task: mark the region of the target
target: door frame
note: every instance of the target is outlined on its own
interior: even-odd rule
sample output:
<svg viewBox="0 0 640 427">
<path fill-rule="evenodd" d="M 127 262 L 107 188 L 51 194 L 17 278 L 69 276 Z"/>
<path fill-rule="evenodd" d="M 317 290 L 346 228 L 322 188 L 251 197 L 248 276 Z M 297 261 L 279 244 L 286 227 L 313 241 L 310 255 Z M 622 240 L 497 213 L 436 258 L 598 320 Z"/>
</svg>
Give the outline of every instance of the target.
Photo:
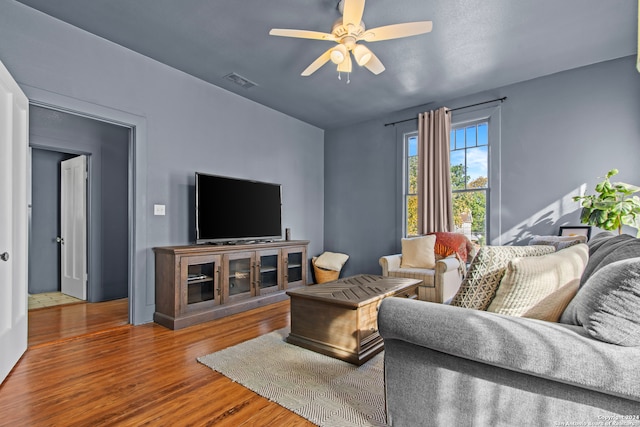
<svg viewBox="0 0 640 427">
<path fill-rule="evenodd" d="M 28 97 L 30 105 L 46 108 L 124 127 L 129 129 L 128 192 L 128 246 L 129 252 L 128 283 L 129 305 L 129 322 L 135 325 L 145 323 L 152 319 L 155 304 L 153 283 L 149 284 L 148 277 L 150 276 L 148 259 L 150 255 L 147 245 L 146 187 L 147 183 L 147 126 L 145 117 L 104 106 L 69 97 L 27 85 L 21 84 L 21 88 Z"/>
</svg>

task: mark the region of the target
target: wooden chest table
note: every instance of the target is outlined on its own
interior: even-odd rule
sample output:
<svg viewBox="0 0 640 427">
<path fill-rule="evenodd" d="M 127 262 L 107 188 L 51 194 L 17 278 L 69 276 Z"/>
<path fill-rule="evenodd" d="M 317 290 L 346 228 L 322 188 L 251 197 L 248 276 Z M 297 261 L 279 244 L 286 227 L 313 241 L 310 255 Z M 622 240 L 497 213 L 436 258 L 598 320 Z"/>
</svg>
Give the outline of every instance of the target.
<svg viewBox="0 0 640 427">
<path fill-rule="evenodd" d="M 322 284 L 292 290 L 285 292 L 291 297 L 291 332 L 287 338 L 287 342 L 358 365 L 363 364 L 383 349 L 383 341 L 378 332 L 377 323 L 377 309 L 382 299 L 389 296 L 412 298 L 417 298 L 417 286 L 423 282 L 417 279 L 400 278 L 369 275 L 360 275 Z"/>
</svg>

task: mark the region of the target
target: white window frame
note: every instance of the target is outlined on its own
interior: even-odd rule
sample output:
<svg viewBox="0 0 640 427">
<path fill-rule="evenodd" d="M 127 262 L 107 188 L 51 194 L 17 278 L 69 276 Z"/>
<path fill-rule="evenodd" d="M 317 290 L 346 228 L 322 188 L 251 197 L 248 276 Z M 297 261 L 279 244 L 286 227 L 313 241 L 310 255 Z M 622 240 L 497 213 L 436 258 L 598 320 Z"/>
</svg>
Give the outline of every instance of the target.
<svg viewBox="0 0 640 427">
<path fill-rule="evenodd" d="M 486 229 L 486 245 L 502 245 L 502 239 L 501 178 L 501 105 L 493 107 L 489 107 L 478 109 L 473 111 L 457 112 L 452 112 L 451 127 L 452 129 L 475 124 L 486 121 L 488 125 L 488 173 L 486 219 L 485 223 Z"/>
<path fill-rule="evenodd" d="M 487 244 L 490 233 L 490 225 L 489 221 L 490 215 L 490 205 L 491 173 L 491 169 L 489 160 L 490 156 L 491 139 L 489 136 L 491 125 L 488 120 L 482 119 L 474 121 L 466 121 L 463 123 L 456 123 L 454 124 L 452 119 L 451 133 L 455 133 L 456 129 L 465 129 L 471 126 L 477 126 L 486 122 L 488 135 L 487 142 L 487 186 L 483 188 L 470 188 L 465 185 L 464 189 L 452 189 L 452 197 L 456 194 L 471 192 L 485 192 L 485 231 L 484 229 L 485 244 Z M 467 155 L 466 151 L 471 147 L 466 147 L 457 149 L 459 148 L 450 149 L 450 153 L 453 151 L 465 151 L 465 174 L 467 170 Z"/>
</svg>

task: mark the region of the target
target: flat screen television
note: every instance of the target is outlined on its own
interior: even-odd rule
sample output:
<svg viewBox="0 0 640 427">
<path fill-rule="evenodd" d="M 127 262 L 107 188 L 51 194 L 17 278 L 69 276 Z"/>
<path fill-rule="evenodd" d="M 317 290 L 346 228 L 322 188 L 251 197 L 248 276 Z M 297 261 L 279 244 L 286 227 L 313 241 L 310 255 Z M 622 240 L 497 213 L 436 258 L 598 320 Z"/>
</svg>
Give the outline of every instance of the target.
<svg viewBox="0 0 640 427">
<path fill-rule="evenodd" d="M 281 184 L 270 183 L 212 175 L 196 172 L 195 178 L 196 200 L 196 243 L 212 243 L 263 240 L 276 240 L 282 238 L 282 222 L 281 213 L 282 205 Z"/>
</svg>

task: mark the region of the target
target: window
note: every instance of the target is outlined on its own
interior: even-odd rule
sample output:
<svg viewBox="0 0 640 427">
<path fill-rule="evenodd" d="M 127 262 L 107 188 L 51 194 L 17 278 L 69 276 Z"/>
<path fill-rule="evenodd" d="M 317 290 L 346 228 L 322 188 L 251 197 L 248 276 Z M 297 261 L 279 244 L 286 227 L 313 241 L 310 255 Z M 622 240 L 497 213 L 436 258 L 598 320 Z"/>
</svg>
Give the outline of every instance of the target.
<svg viewBox="0 0 640 427">
<path fill-rule="evenodd" d="M 503 245 L 501 198 L 501 109 L 499 105 L 466 112 L 456 112 L 452 117 L 452 130 L 450 136 L 450 159 L 455 230 L 467 235 L 477 244 Z M 398 170 L 402 171 L 397 176 L 397 206 L 398 218 L 402 218 L 397 227 L 398 238 L 417 235 L 418 227 L 417 216 L 418 210 L 417 183 L 418 159 L 418 132 L 414 123 L 407 123 L 400 128 L 397 134 L 397 152 Z"/>
<path fill-rule="evenodd" d="M 413 236 L 418 234 L 418 216 L 417 191 L 418 169 L 418 132 L 412 132 L 404 135 L 404 181 L 403 185 L 404 191 L 403 199 L 404 211 L 404 236 Z"/>
<path fill-rule="evenodd" d="M 489 130 L 488 121 L 457 125 L 453 124 L 450 136 L 450 160 L 454 222 L 456 231 L 466 235 L 477 244 L 486 244 L 487 238 L 487 205 L 489 185 Z"/>
</svg>

